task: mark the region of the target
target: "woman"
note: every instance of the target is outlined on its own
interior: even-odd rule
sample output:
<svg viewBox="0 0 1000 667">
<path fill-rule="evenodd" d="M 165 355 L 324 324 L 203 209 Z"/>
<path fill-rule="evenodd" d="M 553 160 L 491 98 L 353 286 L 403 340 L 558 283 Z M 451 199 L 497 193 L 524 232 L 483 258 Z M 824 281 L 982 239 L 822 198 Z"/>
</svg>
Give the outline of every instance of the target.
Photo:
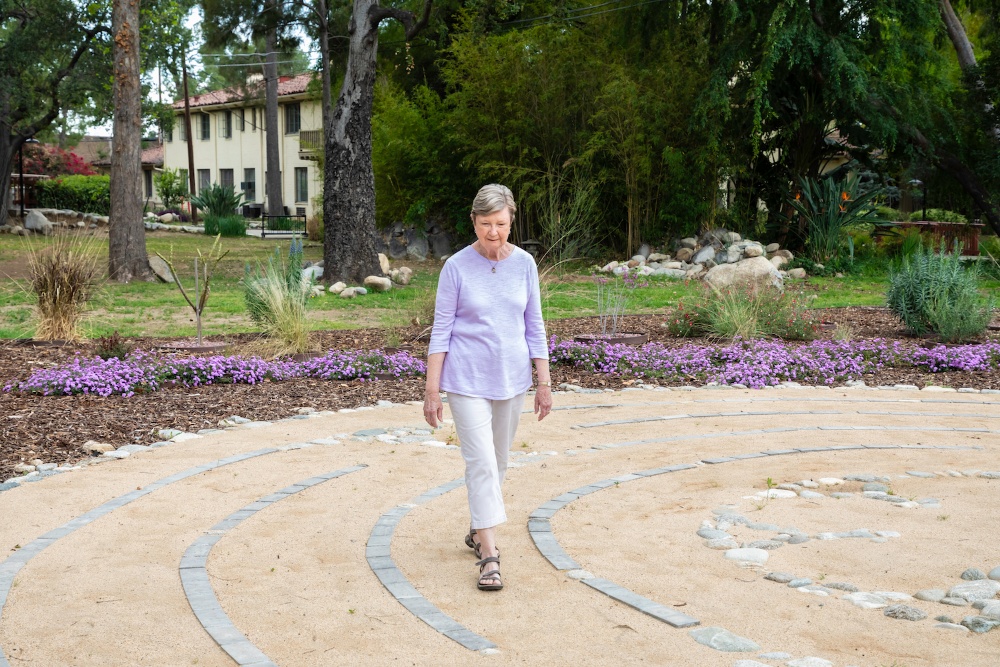
<svg viewBox="0 0 1000 667">
<path fill-rule="evenodd" d="M 424 409 L 426 422 L 435 427 L 444 419 L 440 391 L 446 391 L 466 467 L 465 475 L 471 518 L 466 544 L 476 552 L 480 574 L 477 585 L 480 590 L 502 590 L 495 526 L 506 521 L 501 486 L 526 393 L 532 385 L 532 360 L 538 377 L 533 409 L 540 421 L 550 412 L 552 402 L 546 338 L 541 311 L 538 274 L 533 257 L 507 242 L 516 209 L 511 191 L 505 186 L 493 184 L 482 187 L 473 201 L 471 217 L 478 241 L 451 256 L 442 268 L 437 293 L 433 330 L 429 344 Z"/>
</svg>

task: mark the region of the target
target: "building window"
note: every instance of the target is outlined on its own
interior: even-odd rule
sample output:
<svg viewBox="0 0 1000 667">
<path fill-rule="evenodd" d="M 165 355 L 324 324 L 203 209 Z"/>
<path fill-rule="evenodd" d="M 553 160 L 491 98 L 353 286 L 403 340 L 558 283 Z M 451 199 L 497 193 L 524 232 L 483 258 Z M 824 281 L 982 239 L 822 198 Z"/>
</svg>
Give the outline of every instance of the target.
<svg viewBox="0 0 1000 667">
<path fill-rule="evenodd" d="M 244 168 L 244 181 L 241 186 L 246 202 L 256 202 L 255 168 Z"/>
<path fill-rule="evenodd" d="M 220 175 L 219 182 L 223 187 L 234 188 L 234 169 L 220 169 Z"/>
<path fill-rule="evenodd" d="M 210 140 L 210 131 L 211 117 L 209 113 L 202 113 L 200 116 L 200 140 Z"/>
<path fill-rule="evenodd" d="M 246 126 L 245 109 L 242 109 L 237 112 L 238 114 L 238 121 L 240 132 L 245 132 Z"/>
<path fill-rule="evenodd" d="M 184 116 L 178 116 L 179 142 L 187 142 L 187 127 Z"/>
<path fill-rule="evenodd" d="M 198 192 L 201 193 L 211 185 L 210 170 L 208 169 L 197 169 L 198 183 Z"/>
<path fill-rule="evenodd" d="M 300 131 L 301 121 L 301 113 L 299 103 L 293 103 L 285 105 L 285 134 L 296 134 Z"/>
<path fill-rule="evenodd" d="M 144 178 L 145 194 L 146 198 L 151 198 L 153 195 L 153 180 L 152 178 L 153 174 L 152 170 L 148 169 L 144 171 Z"/>
<path fill-rule="evenodd" d="M 188 174 L 189 173 L 187 169 L 179 169 L 179 173 L 180 179 L 186 189 L 190 186 Z"/>
<path fill-rule="evenodd" d="M 295 202 L 303 202 L 308 201 L 308 167 L 295 167 Z"/>
<path fill-rule="evenodd" d="M 232 121 L 232 110 L 227 110 L 219 115 L 220 125 L 220 136 L 227 139 L 232 138 L 232 130 L 233 126 Z"/>
</svg>

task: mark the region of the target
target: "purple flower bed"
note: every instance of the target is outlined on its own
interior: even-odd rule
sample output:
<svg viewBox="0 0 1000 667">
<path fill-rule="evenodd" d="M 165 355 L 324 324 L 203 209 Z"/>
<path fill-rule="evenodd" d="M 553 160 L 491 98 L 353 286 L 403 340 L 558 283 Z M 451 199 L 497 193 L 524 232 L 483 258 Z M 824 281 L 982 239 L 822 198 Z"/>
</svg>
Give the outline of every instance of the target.
<svg viewBox="0 0 1000 667">
<path fill-rule="evenodd" d="M 177 357 L 142 351 L 133 352 L 123 359 L 78 356 L 70 363 L 53 368 L 35 370 L 28 379 L 6 386 L 3 390 L 51 395 L 92 394 L 102 396 L 116 395 L 131 396 L 138 392 L 155 391 L 164 386 L 174 384 L 187 387 L 216 384 L 256 384 L 266 380 L 278 381 L 302 377 L 344 380 L 356 379 L 373 380 L 380 376 L 402 377 L 423 375 L 426 371 L 425 363 L 404 352 L 387 355 L 378 350 L 372 351 L 360 350 L 348 351 L 332 350 L 322 357 L 303 362 L 283 361 L 267 361 L 259 358 L 235 356 Z"/>
<path fill-rule="evenodd" d="M 558 342 L 554 336 L 550 342 L 551 363 L 566 363 L 591 372 L 646 378 L 691 381 L 700 383 L 741 384 L 754 388 L 790 381 L 828 385 L 854 379 L 886 367 L 920 367 L 931 373 L 947 371 L 983 371 L 1000 369 L 1000 343 L 990 343 L 948 347 L 942 345 L 927 349 L 876 339 L 853 341 L 816 341 L 806 344 L 790 344 L 782 341 L 760 340 L 739 340 L 720 346 L 690 344 L 671 349 L 655 342 L 638 347 L 597 343 Z"/>
</svg>

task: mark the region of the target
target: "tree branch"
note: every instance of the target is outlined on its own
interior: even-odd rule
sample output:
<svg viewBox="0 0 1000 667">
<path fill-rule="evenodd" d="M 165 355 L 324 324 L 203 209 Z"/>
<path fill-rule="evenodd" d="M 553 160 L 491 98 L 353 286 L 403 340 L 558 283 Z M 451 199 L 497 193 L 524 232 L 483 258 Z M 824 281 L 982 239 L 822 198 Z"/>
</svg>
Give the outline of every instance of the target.
<svg viewBox="0 0 1000 667">
<path fill-rule="evenodd" d="M 81 58 L 89 49 L 91 41 L 100 33 L 111 33 L 106 26 L 98 26 L 86 31 L 83 40 L 65 67 L 55 73 L 50 89 L 51 106 L 44 116 L 35 122 L 18 132 L 18 136 L 24 139 L 29 138 L 48 125 L 57 117 L 61 109 L 61 105 L 59 101 L 59 86 L 65 78 L 71 74 Z M 28 108 L 23 108 L 11 115 L 10 124 L 11 126 L 27 116 Z"/>
<path fill-rule="evenodd" d="M 416 21 L 416 15 L 412 12 L 391 7 L 384 7 L 374 4 L 369 11 L 368 16 L 371 28 L 376 29 L 381 21 L 388 18 L 393 18 L 402 23 L 405 29 L 405 37 L 407 41 L 413 39 L 428 23 L 432 7 L 433 0 L 426 0 L 420 19 Z"/>
</svg>

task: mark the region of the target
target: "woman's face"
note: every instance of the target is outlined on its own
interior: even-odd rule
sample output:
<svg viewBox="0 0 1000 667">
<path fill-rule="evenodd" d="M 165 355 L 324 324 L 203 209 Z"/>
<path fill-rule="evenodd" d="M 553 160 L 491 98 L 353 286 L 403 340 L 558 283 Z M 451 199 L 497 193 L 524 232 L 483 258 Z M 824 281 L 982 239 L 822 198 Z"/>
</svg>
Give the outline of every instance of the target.
<svg viewBox="0 0 1000 667">
<path fill-rule="evenodd" d="M 476 235 L 482 247 L 487 251 L 499 251 L 507 241 L 511 226 L 511 213 L 507 207 L 487 215 L 477 215 L 473 214 L 472 218 Z"/>
</svg>

